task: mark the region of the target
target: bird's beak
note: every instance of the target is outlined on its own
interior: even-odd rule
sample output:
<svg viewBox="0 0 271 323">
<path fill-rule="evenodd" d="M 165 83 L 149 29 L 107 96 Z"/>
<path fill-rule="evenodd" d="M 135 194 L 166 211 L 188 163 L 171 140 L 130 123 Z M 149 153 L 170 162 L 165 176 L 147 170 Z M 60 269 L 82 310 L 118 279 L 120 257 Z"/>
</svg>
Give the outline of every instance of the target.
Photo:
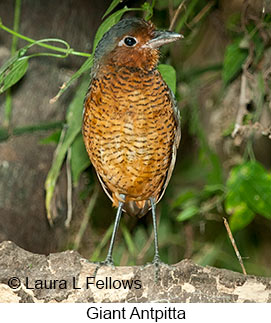
<svg viewBox="0 0 271 323">
<path fill-rule="evenodd" d="M 152 48 L 153 49 L 158 48 L 163 45 L 176 41 L 185 37 L 181 34 L 169 31 L 155 31 L 154 33 L 154 37 L 147 42 L 144 47 Z"/>
</svg>

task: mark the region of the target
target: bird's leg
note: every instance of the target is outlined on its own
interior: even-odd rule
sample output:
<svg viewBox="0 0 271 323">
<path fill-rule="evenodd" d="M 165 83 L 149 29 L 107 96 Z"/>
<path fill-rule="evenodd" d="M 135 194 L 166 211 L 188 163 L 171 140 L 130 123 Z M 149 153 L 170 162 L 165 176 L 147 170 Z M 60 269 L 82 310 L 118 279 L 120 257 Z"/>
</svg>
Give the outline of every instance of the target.
<svg viewBox="0 0 271 323">
<path fill-rule="evenodd" d="M 95 277 L 97 273 L 97 272 L 100 267 L 105 265 L 114 266 L 112 255 L 113 249 L 114 244 L 121 217 L 122 213 L 122 210 L 124 202 L 120 201 L 119 200 L 119 205 L 118 207 L 116 216 L 113 230 L 111 238 L 110 244 L 107 255 L 105 261 L 99 262 L 94 274 Z M 124 194 L 120 194 L 120 197 L 124 200 L 125 200 L 125 196 Z"/>
<path fill-rule="evenodd" d="M 159 254 L 158 241 L 157 223 L 156 220 L 156 207 L 155 202 L 153 198 L 150 198 L 151 205 L 152 211 L 153 226 L 154 236 L 154 252 L 155 252 L 154 256 L 153 263 L 161 262 Z"/>
<path fill-rule="evenodd" d="M 108 252 L 105 262 L 106 264 L 113 265 L 113 261 L 112 256 L 113 248 L 117 232 L 122 213 L 122 209 L 124 202 L 119 201 L 119 204 L 117 212 L 115 221 L 113 230 L 112 235 Z M 125 195 L 124 194 L 120 194 L 120 196 L 123 200 L 125 199 Z"/>
<path fill-rule="evenodd" d="M 158 241 L 157 223 L 156 220 L 156 213 L 155 209 L 156 207 L 154 198 L 150 198 L 152 213 L 153 224 L 154 236 L 154 258 L 152 262 L 155 266 L 155 280 L 157 283 L 159 272 L 159 266 L 163 263 L 160 258 L 159 254 Z"/>
</svg>

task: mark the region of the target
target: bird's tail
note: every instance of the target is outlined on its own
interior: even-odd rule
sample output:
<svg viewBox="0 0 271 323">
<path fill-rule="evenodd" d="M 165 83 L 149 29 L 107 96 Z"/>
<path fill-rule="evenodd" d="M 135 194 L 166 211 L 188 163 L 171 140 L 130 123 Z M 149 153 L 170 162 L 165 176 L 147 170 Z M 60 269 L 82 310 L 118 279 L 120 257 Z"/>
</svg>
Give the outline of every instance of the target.
<svg viewBox="0 0 271 323">
<path fill-rule="evenodd" d="M 131 200 L 124 203 L 123 210 L 129 214 L 129 215 L 138 217 L 138 218 L 142 217 L 148 212 L 151 207 L 150 201 L 149 200 L 141 201 L 135 201 Z"/>
</svg>

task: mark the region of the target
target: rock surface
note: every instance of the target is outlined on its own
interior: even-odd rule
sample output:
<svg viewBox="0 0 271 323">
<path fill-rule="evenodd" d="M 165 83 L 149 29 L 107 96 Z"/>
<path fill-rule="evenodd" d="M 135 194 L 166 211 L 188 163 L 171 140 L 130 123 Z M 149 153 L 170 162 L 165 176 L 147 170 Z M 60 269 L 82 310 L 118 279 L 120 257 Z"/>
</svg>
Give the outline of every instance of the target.
<svg viewBox="0 0 271 323">
<path fill-rule="evenodd" d="M 0 302 L 20 302 L 24 303 L 55 302 L 174 302 L 271 302 L 271 278 L 248 276 L 227 270 L 200 266 L 195 264 L 188 260 L 184 260 L 172 266 L 162 266 L 157 284 L 154 279 L 154 267 L 151 265 L 143 267 L 136 266 L 132 267 L 103 267 L 98 270 L 95 283 L 93 277 L 97 265 L 89 262 L 74 251 L 68 251 L 51 254 L 47 256 L 36 254 L 23 250 L 10 241 L 0 243 Z M 131 288 L 127 287 L 129 282 Z"/>
</svg>

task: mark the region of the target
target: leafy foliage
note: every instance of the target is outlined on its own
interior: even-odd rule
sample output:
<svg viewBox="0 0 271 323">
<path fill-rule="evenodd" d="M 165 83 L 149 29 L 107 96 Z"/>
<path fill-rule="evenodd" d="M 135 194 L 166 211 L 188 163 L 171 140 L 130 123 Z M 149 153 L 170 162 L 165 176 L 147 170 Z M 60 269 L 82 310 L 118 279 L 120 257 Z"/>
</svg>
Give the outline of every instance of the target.
<svg viewBox="0 0 271 323">
<path fill-rule="evenodd" d="M 26 58 L 22 58 L 17 60 L 16 60 L 10 64 L 8 66 L 0 75 L 0 93 L 2 93 L 15 84 L 22 78 L 27 71 L 28 67 L 28 59 Z"/>
<path fill-rule="evenodd" d="M 65 159 L 68 150 L 73 144 L 75 139 L 81 131 L 81 125 L 83 105 L 84 98 L 86 93 L 89 81 L 85 78 L 78 89 L 75 96 L 70 105 L 67 112 L 66 124 L 62 131 L 63 131 L 63 140 L 60 140 L 52 164 L 51 168 L 46 179 L 45 185 L 46 193 L 46 200 L 45 202 L 49 220 L 52 225 L 51 206 L 51 202 L 57 181 L 63 162 Z M 78 176 L 76 173 L 74 177 Z"/>
<path fill-rule="evenodd" d="M 83 139 L 81 133 L 79 133 L 75 139 L 71 147 L 71 169 L 73 181 L 74 186 L 77 186 L 82 172 L 90 166 L 90 161 L 84 145 Z"/>
<path fill-rule="evenodd" d="M 159 64 L 158 68 L 164 80 L 175 95 L 176 92 L 176 72 L 173 66 L 164 64 Z"/>
<path fill-rule="evenodd" d="M 271 174 L 267 172 L 261 164 L 255 161 L 249 161 L 237 166 L 232 169 L 226 185 L 228 190 L 227 196 L 225 202 L 226 211 L 230 214 L 232 214 L 231 219 L 231 226 L 232 230 L 242 229 L 249 223 L 251 222 L 256 214 L 262 215 L 269 219 L 271 218 L 271 202 L 270 198 L 271 190 Z"/>
<path fill-rule="evenodd" d="M 241 41 L 240 39 L 236 39 L 233 43 L 227 46 L 225 53 L 224 61 L 223 63 L 222 78 L 225 84 L 227 84 L 242 70 L 242 66 L 244 63 L 248 55 L 248 50 L 240 47 L 240 43 Z"/>
</svg>

